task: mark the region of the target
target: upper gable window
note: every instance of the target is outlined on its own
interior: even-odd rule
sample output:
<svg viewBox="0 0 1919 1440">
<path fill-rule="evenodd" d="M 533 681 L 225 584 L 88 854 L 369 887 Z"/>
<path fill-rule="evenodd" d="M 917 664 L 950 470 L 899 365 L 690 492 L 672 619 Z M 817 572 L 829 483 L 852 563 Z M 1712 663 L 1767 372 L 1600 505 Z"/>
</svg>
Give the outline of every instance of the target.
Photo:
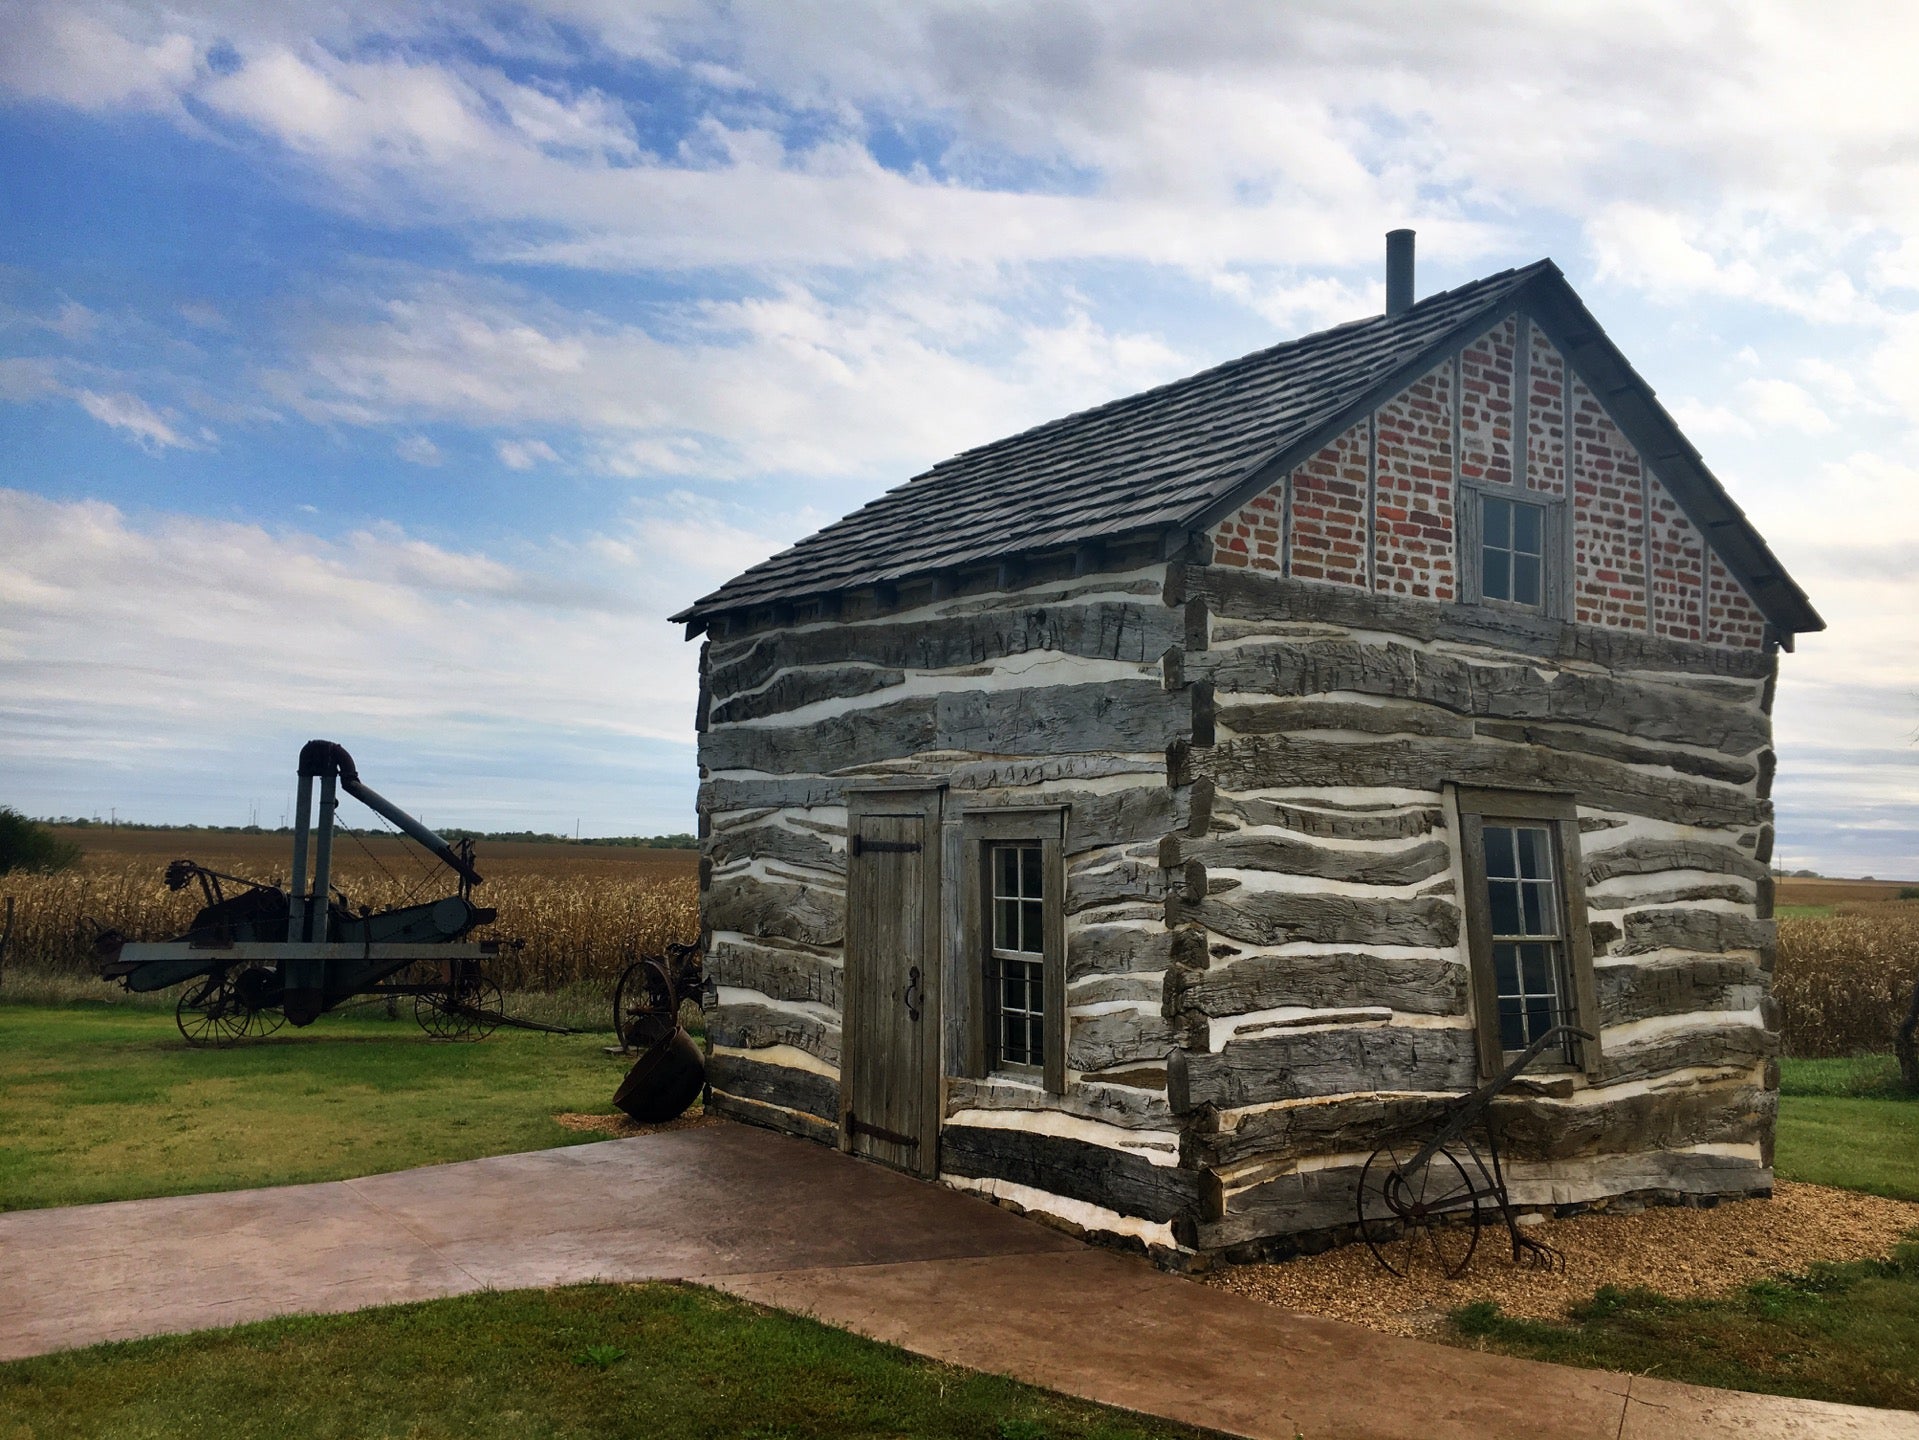
<svg viewBox="0 0 1919 1440">
<path fill-rule="evenodd" d="M 1544 507 L 1488 494 L 1481 497 L 1481 551 L 1480 592 L 1483 599 L 1504 601 L 1533 608 L 1543 607 L 1545 588 L 1544 582 L 1546 517 Z"/>
</svg>

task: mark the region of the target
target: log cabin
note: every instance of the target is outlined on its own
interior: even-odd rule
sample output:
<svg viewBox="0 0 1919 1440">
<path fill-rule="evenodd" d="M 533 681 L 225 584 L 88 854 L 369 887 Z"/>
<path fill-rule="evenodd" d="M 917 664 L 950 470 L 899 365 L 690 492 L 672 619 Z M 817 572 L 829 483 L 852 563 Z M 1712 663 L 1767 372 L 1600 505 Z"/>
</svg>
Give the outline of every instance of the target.
<svg viewBox="0 0 1919 1440">
<path fill-rule="evenodd" d="M 1356 1176 L 1380 1140 L 1469 1090 L 1555 1022 L 1594 1036 L 1549 1052 L 1495 1108 L 1515 1202 L 1544 1208 L 1769 1194 L 1779 1026 L 1771 995 L 1772 707 L 1778 653 L 1824 622 L 1554 264 L 1545 260 L 1414 302 L 1411 231 L 1388 236 L 1387 310 L 957 455 L 734 579 L 674 617 L 701 644 L 698 731 L 701 902 L 711 984 L 709 1102 L 715 1112 L 830 1144 L 1177 1264 L 1288 1253 L 1352 1234 Z"/>
</svg>

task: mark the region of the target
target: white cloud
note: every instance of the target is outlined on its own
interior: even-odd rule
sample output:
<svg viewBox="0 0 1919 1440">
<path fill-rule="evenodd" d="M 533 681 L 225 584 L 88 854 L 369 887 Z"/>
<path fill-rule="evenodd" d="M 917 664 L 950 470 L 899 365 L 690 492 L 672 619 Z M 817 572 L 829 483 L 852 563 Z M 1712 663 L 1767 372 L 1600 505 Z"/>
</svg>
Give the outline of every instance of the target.
<svg viewBox="0 0 1919 1440">
<path fill-rule="evenodd" d="M 657 331 L 557 307 L 521 291 L 438 277 L 376 302 L 354 297 L 361 319 L 336 321 L 310 337 L 305 367 L 269 376 L 274 397 L 314 418 L 360 424 L 454 421 L 490 427 L 568 425 L 590 436 L 594 464 L 613 475 L 896 477 L 962 448 L 1183 373 L 1196 363 L 1148 335 L 1108 332 L 1078 308 L 1044 321 L 1023 321 L 980 296 L 992 277 L 947 271 L 840 297 L 789 284 L 773 295 L 695 304 L 661 315 Z M 498 451 L 507 462 L 548 458 L 509 440 Z"/>
<path fill-rule="evenodd" d="M 138 520 L 100 502 L 59 502 L 0 488 L 0 771 L 13 791 L 52 771 L 96 767 L 114 785 L 178 785 L 180 774 L 217 773 L 203 752 L 226 755 L 230 764 L 343 727 L 377 745 L 484 750 L 489 736 L 596 748 L 622 771 L 643 753 L 679 774 L 678 803 L 689 801 L 697 652 L 664 617 L 725 578 L 741 557 L 769 553 L 775 539 L 731 524 L 708 502 L 672 502 L 583 543 L 545 542 L 511 558 L 435 546 L 390 525 L 331 540 L 296 531 L 165 514 Z M 497 803 L 469 779 L 466 814 L 487 813 Z M 522 791 L 537 789 L 541 776 L 504 776 Z M 266 754 L 275 775 L 292 750 Z M 662 828 L 685 828 L 684 813 L 655 822 Z"/>
<path fill-rule="evenodd" d="M 65 6 L 25 5 L 10 7 L 0 22 L 0 84 L 18 95 L 98 112 L 118 108 L 170 108 L 195 77 L 197 61 L 195 42 L 183 33 L 163 33 L 148 43 L 128 39 L 115 25 Z"/>
<path fill-rule="evenodd" d="M 496 453 L 503 466 L 516 471 L 527 471 L 538 465 L 557 463 L 559 459 L 557 452 L 543 440 L 503 440 L 496 443 Z"/>
<path fill-rule="evenodd" d="M 1805 388 L 1784 379 L 1748 380 L 1739 386 L 1739 394 L 1743 405 L 1760 429 L 1789 428 L 1810 435 L 1826 434 L 1835 429 L 1833 420 Z"/>
<path fill-rule="evenodd" d="M 429 468 L 438 467 L 442 462 L 442 455 L 438 446 L 426 436 L 416 434 L 404 437 L 394 447 L 395 456 L 408 463 Z"/>
<path fill-rule="evenodd" d="M 157 452 L 170 448 L 201 449 L 213 439 L 209 432 L 202 430 L 198 436 L 183 435 L 176 425 L 177 417 L 172 412 L 162 413 L 137 396 L 127 393 L 102 394 L 89 389 L 79 389 L 71 392 L 76 402 L 98 422 L 126 432 L 145 448 Z"/>
</svg>

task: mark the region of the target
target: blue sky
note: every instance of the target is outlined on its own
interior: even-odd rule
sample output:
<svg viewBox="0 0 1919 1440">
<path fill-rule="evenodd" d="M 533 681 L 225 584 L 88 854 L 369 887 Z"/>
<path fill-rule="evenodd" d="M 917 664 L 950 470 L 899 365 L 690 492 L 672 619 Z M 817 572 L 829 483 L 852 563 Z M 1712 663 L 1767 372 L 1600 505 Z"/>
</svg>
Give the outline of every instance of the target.
<svg viewBox="0 0 1919 1440">
<path fill-rule="evenodd" d="M 1394 4 L 644 4 L 562 0 L 541 6 L 20 3 L 0 14 L 0 800 L 31 812 L 277 824 L 303 739 L 340 739 L 380 789 L 442 823 L 632 834 L 692 827 L 694 652 L 663 617 L 731 574 L 954 450 L 1379 307 L 1382 232 L 1418 228 L 1420 294 L 1551 254 L 1673 412 L 1833 625 L 1786 658 L 1779 703 L 1781 858 L 1792 865 L 1919 878 L 1919 669 L 1908 634 L 1918 598 L 1919 101 L 1901 68 L 1919 35 L 1893 6 L 1472 4 L 1445 12 Z"/>
</svg>

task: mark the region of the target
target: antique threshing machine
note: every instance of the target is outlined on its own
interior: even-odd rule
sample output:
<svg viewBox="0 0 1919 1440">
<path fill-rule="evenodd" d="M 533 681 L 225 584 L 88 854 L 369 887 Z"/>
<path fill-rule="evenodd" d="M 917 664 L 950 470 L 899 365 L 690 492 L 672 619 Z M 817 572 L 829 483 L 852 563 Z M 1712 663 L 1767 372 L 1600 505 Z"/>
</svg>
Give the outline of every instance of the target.
<svg viewBox="0 0 1919 1440">
<path fill-rule="evenodd" d="M 290 891 L 216 872 L 189 860 L 174 860 L 165 874 L 171 889 L 199 884 L 206 902 L 185 934 L 166 942 L 140 943 L 109 933 L 99 940 L 100 976 L 138 992 L 186 983 L 175 1012 L 185 1038 L 200 1045 L 271 1033 L 285 1020 L 302 1027 L 347 1000 L 362 996 L 412 996 L 417 1019 L 430 1034 L 444 1038 L 481 1037 L 502 1023 L 549 1029 L 502 1015 L 501 992 L 481 968 L 502 942 L 468 940 L 469 932 L 496 919 L 495 911 L 472 904 L 471 893 L 483 880 L 474 868 L 472 842 L 449 843 L 361 782 L 351 755 L 336 743 L 314 739 L 300 751 Z M 355 797 L 438 858 L 458 880 L 453 892 L 389 910 L 354 909 L 330 880 L 339 791 Z M 317 828 L 313 801 L 318 788 Z"/>
</svg>

